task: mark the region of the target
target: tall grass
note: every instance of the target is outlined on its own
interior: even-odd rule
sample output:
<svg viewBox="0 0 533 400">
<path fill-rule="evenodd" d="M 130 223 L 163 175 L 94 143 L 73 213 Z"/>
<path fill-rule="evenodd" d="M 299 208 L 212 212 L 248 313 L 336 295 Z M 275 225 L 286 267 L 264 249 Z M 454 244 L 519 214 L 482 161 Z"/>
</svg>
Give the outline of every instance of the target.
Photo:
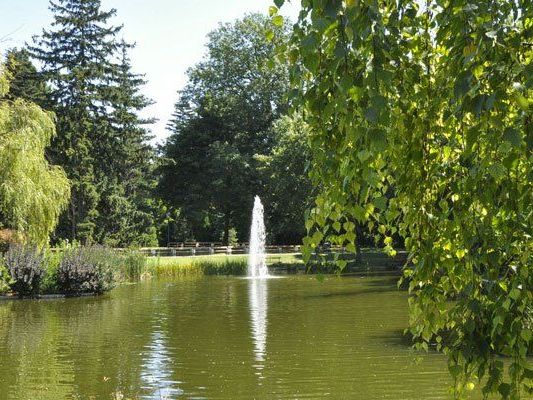
<svg viewBox="0 0 533 400">
<path fill-rule="evenodd" d="M 239 257 L 199 257 L 195 258 L 191 257 L 153 258 L 148 259 L 146 271 L 152 276 L 159 277 L 170 277 L 200 275 L 242 275 L 246 274 L 247 260 L 245 256 Z"/>
</svg>

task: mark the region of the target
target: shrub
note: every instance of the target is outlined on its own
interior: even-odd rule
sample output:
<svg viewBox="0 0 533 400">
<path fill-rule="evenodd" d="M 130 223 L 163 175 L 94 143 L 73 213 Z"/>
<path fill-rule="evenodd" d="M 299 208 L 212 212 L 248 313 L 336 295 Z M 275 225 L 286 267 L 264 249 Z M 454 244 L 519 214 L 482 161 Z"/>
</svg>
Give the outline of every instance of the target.
<svg viewBox="0 0 533 400">
<path fill-rule="evenodd" d="M 57 284 L 60 291 L 69 295 L 78 295 L 84 293 L 92 293 L 101 294 L 112 289 L 115 283 L 115 278 L 113 272 L 113 267 L 117 261 L 117 257 L 111 250 L 98 246 L 74 248 L 65 252 L 57 270 Z"/>
<path fill-rule="evenodd" d="M 5 266 L 2 258 L 0 258 L 0 294 L 5 294 L 9 289 L 9 284 L 11 281 L 9 274 Z"/>
<path fill-rule="evenodd" d="M 34 247 L 16 244 L 10 246 L 4 257 L 4 261 L 11 279 L 9 283 L 10 288 L 21 297 L 26 296 L 34 296 L 39 293 L 41 281 L 44 274 L 43 263 L 44 259 L 42 254 Z"/>
<path fill-rule="evenodd" d="M 45 253 L 45 261 L 44 265 L 45 271 L 44 277 L 41 283 L 41 293 L 49 294 L 52 293 L 60 293 L 61 291 L 58 285 L 57 278 L 57 273 L 59 266 L 63 253 L 57 251 L 53 252 L 49 251 Z"/>
</svg>

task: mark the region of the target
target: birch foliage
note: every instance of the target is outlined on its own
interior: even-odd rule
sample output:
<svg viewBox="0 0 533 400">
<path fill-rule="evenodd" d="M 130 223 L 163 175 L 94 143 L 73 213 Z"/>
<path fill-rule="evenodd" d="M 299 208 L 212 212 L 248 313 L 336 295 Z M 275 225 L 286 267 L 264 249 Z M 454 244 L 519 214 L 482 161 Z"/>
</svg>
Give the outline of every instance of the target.
<svg viewBox="0 0 533 400">
<path fill-rule="evenodd" d="M 352 0 L 301 0 L 302 9 L 289 45 L 281 48 L 281 57 L 292 63 L 293 106 L 302 112 L 311 131 L 309 142 L 312 149 L 312 178 L 321 190 L 307 222 L 306 257 L 325 239 L 354 250 L 356 238 L 355 221 L 366 225 L 388 252 L 394 255 L 393 238 L 401 238 L 411 256 L 404 275 L 409 287 L 410 330 L 420 348 L 434 346 L 448 355 L 455 397 L 460 397 L 479 384 L 485 394 L 496 393 L 503 398 L 527 398 L 533 392 L 533 370 L 529 356 L 533 350 L 532 318 L 533 300 L 533 187 L 533 3 L 528 0 L 438 0 L 432 1 Z M 284 23 L 275 6 L 270 8 L 274 22 Z"/>
</svg>

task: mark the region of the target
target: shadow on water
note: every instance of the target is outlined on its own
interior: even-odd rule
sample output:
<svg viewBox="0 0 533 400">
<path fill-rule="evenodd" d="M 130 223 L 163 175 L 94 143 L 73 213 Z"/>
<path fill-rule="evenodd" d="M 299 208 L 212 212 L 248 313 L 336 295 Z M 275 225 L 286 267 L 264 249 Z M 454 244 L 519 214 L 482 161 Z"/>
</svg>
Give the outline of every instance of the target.
<svg viewBox="0 0 533 400">
<path fill-rule="evenodd" d="M 392 291 L 387 287 L 379 289 L 359 289 L 351 291 L 334 292 L 320 293 L 316 293 L 304 295 L 303 298 L 318 298 L 341 297 L 351 297 L 362 296 L 371 294 L 384 293 Z"/>
<path fill-rule="evenodd" d="M 375 338 L 379 340 L 380 342 L 397 347 L 406 348 L 412 348 L 413 344 L 412 334 L 406 333 L 401 329 L 395 329 L 393 330 L 387 331 L 380 334 L 375 335 Z"/>
</svg>

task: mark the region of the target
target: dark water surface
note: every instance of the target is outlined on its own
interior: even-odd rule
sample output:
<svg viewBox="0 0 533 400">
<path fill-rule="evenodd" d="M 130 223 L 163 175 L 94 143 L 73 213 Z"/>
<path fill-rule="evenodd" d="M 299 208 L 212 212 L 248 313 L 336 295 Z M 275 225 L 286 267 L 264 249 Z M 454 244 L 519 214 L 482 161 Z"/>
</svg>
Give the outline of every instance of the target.
<svg viewBox="0 0 533 400">
<path fill-rule="evenodd" d="M 96 298 L 0 302 L 0 399 L 241 399 L 449 399 L 446 360 L 442 355 L 413 353 L 402 333 L 407 325 L 407 295 L 396 289 L 394 277 L 363 277 L 328 278 L 323 283 L 308 275 L 263 281 L 212 277 L 166 282 L 149 282 L 116 288 L 111 294 Z"/>
</svg>

